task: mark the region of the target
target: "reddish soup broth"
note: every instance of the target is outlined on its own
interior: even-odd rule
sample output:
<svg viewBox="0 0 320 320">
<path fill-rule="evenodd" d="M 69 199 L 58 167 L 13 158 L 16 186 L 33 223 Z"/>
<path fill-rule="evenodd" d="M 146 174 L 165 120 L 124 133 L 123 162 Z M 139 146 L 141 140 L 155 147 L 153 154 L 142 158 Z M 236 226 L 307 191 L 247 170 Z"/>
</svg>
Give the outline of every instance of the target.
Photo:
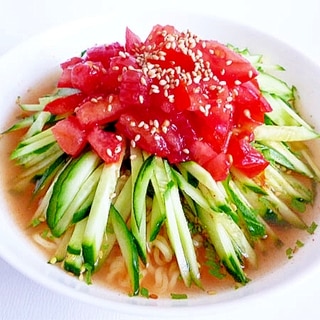
<svg viewBox="0 0 320 320">
<path fill-rule="evenodd" d="M 221 271 L 225 276 L 219 279 L 211 275 L 205 262 L 206 250 L 201 246 L 197 249 L 198 259 L 201 264 L 200 272 L 204 291 L 196 287 L 186 288 L 179 276 L 179 270 L 174 257 L 166 260 L 163 254 L 156 248 L 152 248 L 147 267 L 141 266 L 141 272 L 143 276 L 140 286 L 148 289 L 152 298 L 169 297 L 171 293 L 186 293 L 190 296 L 196 294 L 215 294 L 225 290 L 232 290 L 237 286 L 233 279 L 222 268 Z M 6 169 L 6 174 L 1 180 L 4 189 L 9 190 L 7 200 L 10 205 L 13 217 L 21 228 L 42 252 L 48 260 L 52 257 L 56 246 L 54 242 L 43 239 L 42 235 L 48 228 L 44 222 L 39 227 L 30 227 L 30 222 L 39 200 L 32 201 L 32 185 L 30 184 L 27 192 L 19 192 L 13 191 L 15 178 L 21 170 L 9 158 L 11 152 L 15 147 L 22 134 L 21 132 L 7 134 L 1 137 L 1 166 Z M 273 229 L 284 244 L 279 247 L 271 237 L 261 241 L 255 248 L 258 258 L 258 266 L 254 268 L 247 265 L 246 272 L 251 281 L 255 281 L 290 261 L 286 252 L 288 248 L 297 248 L 296 241 L 298 240 L 304 243 L 313 239 L 308 232 L 287 227 L 274 227 Z M 116 245 L 104 265 L 93 277 L 93 283 L 105 286 L 126 294 L 130 292 L 130 281 L 119 249 Z M 51 91 L 47 88 L 31 92 L 25 101 L 36 102 L 38 96 Z M 314 211 L 302 214 L 308 226 L 316 219 Z M 52 267 L 59 267 L 58 264 Z"/>
</svg>

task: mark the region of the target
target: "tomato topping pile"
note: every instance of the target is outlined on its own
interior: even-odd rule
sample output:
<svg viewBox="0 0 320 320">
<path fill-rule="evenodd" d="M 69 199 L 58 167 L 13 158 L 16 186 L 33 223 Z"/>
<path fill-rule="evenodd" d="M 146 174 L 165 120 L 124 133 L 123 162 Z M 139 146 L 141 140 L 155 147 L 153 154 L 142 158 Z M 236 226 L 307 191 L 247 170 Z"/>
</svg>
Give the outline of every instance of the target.
<svg viewBox="0 0 320 320">
<path fill-rule="evenodd" d="M 271 111 L 271 107 L 263 97 L 256 79 L 258 72 L 245 58 L 217 41 L 201 39 L 190 31 L 180 32 L 172 26 L 155 25 L 144 42 L 127 27 L 126 32 L 126 41 L 124 47 L 117 42 L 88 48 L 82 57 L 74 57 L 61 64 L 62 73 L 58 82 L 58 88 L 72 88 L 77 89 L 74 94 L 56 99 L 48 104 L 44 109 L 56 115 L 66 115 L 53 128 L 53 132 L 61 148 L 70 155 L 77 156 L 89 143 L 106 163 L 118 160 L 126 141 L 150 153 L 167 159 L 172 164 L 190 160 L 196 161 L 210 172 L 214 179 L 220 181 L 226 178 L 232 165 L 251 178 L 264 170 L 268 163 L 260 153 L 252 146 L 254 128 L 263 123 L 265 113 Z"/>
</svg>

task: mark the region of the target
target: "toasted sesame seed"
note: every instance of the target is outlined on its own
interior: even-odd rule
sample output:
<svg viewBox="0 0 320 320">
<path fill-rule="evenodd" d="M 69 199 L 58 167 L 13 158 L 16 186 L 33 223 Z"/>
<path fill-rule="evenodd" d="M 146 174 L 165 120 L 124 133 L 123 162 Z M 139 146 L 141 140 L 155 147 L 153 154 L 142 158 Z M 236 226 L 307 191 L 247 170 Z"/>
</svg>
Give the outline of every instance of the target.
<svg viewBox="0 0 320 320">
<path fill-rule="evenodd" d="M 142 76 L 140 79 L 140 83 L 145 86 L 147 85 L 147 81 L 146 81 L 145 77 Z"/>
<path fill-rule="evenodd" d="M 116 139 L 120 142 L 123 140 L 122 136 L 118 135 L 116 135 Z"/>
<path fill-rule="evenodd" d="M 160 87 L 161 86 L 165 86 L 167 83 L 168 82 L 164 79 L 161 79 L 159 82 Z"/>
<path fill-rule="evenodd" d="M 108 149 L 107 147 L 106 152 L 109 157 L 112 157 L 113 155 L 112 151 L 109 147 Z"/>
<path fill-rule="evenodd" d="M 143 104 L 144 103 L 144 99 L 143 95 L 139 95 L 139 100 L 140 104 Z"/>
<path fill-rule="evenodd" d="M 130 125 L 131 127 L 135 127 L 136 126 L 136 122 L 134 121 L 130 121 Z"/>
<path fill-rule="evenodd" d="M 165 135 L 168 131 L 168 127 L 166 126 L 162 126 L 161 128 L 163 133 L 165 133 Z"/>
<path fill-rule="evenodd" d="M 122 51 L 120 51 L 119 54 L 120 57 L 125 58 L 127 57 L 126 53 Z"/>
<path fill-rule="evenodd" d="M 141 128 L 146 124 L 144 123 L 146 122 L 142 121 L 140 123 L 139 121 L 138 127 Z"/>
<path fill-rule="evenodd" d="M 243 114 L 244 112 L 244 114 L 247 118 L 251 118 L 251 113 L 249 109 L 244 109 Z"/>
</svg>

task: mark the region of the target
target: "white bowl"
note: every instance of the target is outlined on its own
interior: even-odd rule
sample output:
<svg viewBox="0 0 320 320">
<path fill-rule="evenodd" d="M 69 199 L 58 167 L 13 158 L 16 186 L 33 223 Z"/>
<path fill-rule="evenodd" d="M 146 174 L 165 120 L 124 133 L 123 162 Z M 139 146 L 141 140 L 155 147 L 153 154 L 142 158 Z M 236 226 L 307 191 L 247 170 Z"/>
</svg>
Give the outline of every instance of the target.
<svg viewBox="0 0 320 320">
<path fill-rule="evenodd" d="M 98 44 L 124 40 L 125 27 L 128 26 L 143 39 L 156 23 L 173 25 L 180 30 L 189 29 L 203 38 L 216 39 L 224 43 L 231 43 L 239 47 L 247 47 L 253 52 L 262 53 L 271 61 L 285 67 L 287 71 L 283 74 L 283 78 L 296 86 L 299 90 L 304 107 L 302 111 L 305 119 L 315 125 L 316 129 L 320 130 L 320 115 L 316 112 L 320 99 L 320 69 L 295 50 L 269 36 L 235 23 L 210 16 L 173 12 L 154 12 L 146 14 L 142 12 L 133 14 L 111 14 L 107 17 L 98 17 L 71 23 L 55 29 L 32 39 L 3 56 L 0 62 L 1 91 L 0 96 L 0 133 L 6 129 L 13 114 L 17 96 L 25 97 L 38 90 L 39 84 L 50 79 L 49 87 L 55 82 L 59 71 L 59 63 L 75 55 L 79 55 L 83 49 Z M 16 224 L 6 200 L 6 185 L 1 185 L 0 194 L 0 210 L 1 214 L 0 233 L 0 254 L 9 263 L 30 278 L 53 290 L 113 311 L 147 318 L 154 317 L 201 317 L 219 315 L 235 314 L 249 305 L 252 312 L 273 303 L 283 295 L 291 295 L 307 277 L 314 278 L 314 286 L 320 286 L 318 268 L 320 268 L 319 241 L 319 232 L 312 236 L 302 249 L 283 267 L 274 269 L 260 279 L 255 280 L 239 290 L 233 290 L 215 295 L 179 301 L 167 299 L 154 300 L 141 298 L 132 298 L 96 285 L 89 286 L 68 275 L 57 267 L 46 263 L 46 258 L 25 235 L 21 227 Z M 5 178 L 6 167 L 0 166 L 1 179 Z M 318 196 L 313 208 L 318 209 L 320 200 Z"/>
</svg>

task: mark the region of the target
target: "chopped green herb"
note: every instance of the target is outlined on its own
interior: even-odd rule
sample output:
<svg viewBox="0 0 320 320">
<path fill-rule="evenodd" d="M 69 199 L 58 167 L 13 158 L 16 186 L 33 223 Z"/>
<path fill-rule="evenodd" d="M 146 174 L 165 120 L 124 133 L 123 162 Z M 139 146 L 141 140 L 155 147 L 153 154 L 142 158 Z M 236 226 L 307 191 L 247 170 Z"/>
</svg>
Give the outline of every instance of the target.
<svg viewBox="0 0 320 320">
<path fill-rule="evenodd" d="M 314 233 L 318 226 L 315 222 L 311 222 L 313 223 L 306 229 L 309 234 L 314 234 Z"/>
<path fill-rule="evenodd" d="M 187 294 L 183 294 L 171 293 L 170 295 L 172 299 L 181 300 L 186 299 L 188 298 Z"/>
<path fill-rule="evenodd" d="M 144 298 L 149 298 L 150 294 L 149 296 L 149 290 L 147 288 L 143 287 L 140 289 L 140 292 L 141 296 L 146 297 Z"/>
</svg>

